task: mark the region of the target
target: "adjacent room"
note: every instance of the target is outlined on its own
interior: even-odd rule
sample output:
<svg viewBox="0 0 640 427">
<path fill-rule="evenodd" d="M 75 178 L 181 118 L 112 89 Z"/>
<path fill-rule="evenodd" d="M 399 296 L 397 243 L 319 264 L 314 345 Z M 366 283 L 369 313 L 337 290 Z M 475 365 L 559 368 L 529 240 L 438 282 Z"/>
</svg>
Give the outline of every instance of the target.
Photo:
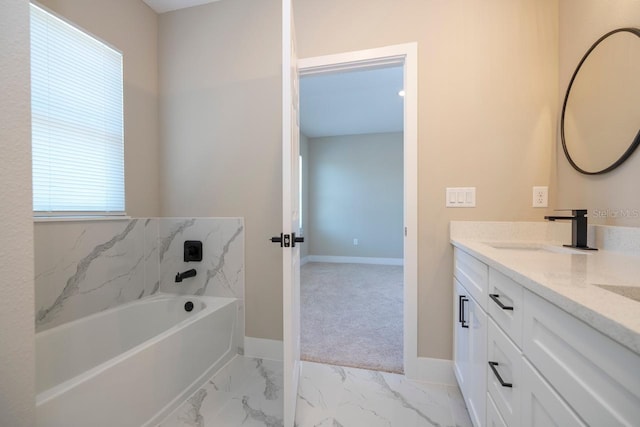
<svg viewBox="0 0 640 427">
<path fill-rule="evenodd" d="M 301 173 L 301 228 L 307 244 L 302 248 L 301 286 L 301 356 L 303 360 L 403 373 L 403 82 L 403 69 L 401 65 L 369 68 L 303 76 L 300 83 Z"/>
</svg>

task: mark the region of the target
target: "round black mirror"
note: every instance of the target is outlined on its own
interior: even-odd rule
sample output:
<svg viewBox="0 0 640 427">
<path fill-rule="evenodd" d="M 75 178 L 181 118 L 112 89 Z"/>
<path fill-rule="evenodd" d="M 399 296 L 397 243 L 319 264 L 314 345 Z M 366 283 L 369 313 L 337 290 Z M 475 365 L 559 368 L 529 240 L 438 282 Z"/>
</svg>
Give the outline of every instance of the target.
<svg viewBox="0 0 640 427">
<path fill-rule="evenodd" d="M 580 61 L 569 83 L 563 104 L 561 120 L 561 136 L 564 153 L 572 167 L 583 174 L 594 175 L 609 172 L 622 164 L 634 151 L 640 143 L 640 28 L 619 28 L 604 35 L 593 44 Z"/>
</svg>

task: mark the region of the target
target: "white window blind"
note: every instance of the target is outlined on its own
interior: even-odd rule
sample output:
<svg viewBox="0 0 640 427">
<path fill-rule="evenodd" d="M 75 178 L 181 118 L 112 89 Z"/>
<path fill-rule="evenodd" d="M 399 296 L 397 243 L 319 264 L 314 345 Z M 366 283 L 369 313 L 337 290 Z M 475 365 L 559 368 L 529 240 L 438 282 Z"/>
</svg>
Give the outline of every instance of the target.
<svg viewBox="0 0 640 427">
<path fill-rule="evenodd" d="M 31 72 L 32 118 L 33 196 L 33 207 L 35 215 L 123 215 L 125 210 L 124 176 L 123 99 L 122 54 L 105 44 L 37 6 L 31 4 Z"/>
</svg>

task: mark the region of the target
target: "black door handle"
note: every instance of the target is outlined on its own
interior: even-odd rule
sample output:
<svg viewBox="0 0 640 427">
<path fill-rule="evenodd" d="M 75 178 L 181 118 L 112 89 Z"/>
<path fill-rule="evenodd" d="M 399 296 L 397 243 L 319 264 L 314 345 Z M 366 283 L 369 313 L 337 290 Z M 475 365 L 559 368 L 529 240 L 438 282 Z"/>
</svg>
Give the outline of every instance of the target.
<svg viewBox="0 0 640 427">
<path fill-rule="evenodd" d="M 280 243 L 280 246 L 283 247 L 283 234 L 282 232 L 278 238 L 278 236 L 272 237 L 270 239 L 271 242 L 276 243 Z"/>
<path fill-rule="evenodd" d="M 303 243 L 304 241 L 304 237 L 296 237 L 295 233 L 292 233 L 292 247 L 295 247 L 295 243 Z"/>
</svg>

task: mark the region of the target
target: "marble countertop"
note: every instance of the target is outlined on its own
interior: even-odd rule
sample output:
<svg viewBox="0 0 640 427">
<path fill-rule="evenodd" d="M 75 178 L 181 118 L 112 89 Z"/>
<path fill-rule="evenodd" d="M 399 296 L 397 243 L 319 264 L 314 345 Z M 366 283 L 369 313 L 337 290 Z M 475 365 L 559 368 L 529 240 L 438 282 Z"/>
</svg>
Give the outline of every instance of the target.
<svg viewBox="0 0 640 427">
<path fill-rule="evenodd" d="M 640 355 L 640 302 L 617 294 L 595 285 L 626 286 L 637 295 L 640 291 L 640 256 L 636 253 L 626 253 L 603 250 L 574 253 L 564 251 L 560 243 L 552 241 L 507 241 L 499 238 L 499 243 L 490 239 L 464 238 L 452 235 L 451 242 L 454 246 L 470 254 L 519 283 L 525 288 L 556 305 L 622 345 Z M 535 249 L 543 246 L 547 248 L 540 250 L 528 250 L 525 248 Z"/>
</svg>

